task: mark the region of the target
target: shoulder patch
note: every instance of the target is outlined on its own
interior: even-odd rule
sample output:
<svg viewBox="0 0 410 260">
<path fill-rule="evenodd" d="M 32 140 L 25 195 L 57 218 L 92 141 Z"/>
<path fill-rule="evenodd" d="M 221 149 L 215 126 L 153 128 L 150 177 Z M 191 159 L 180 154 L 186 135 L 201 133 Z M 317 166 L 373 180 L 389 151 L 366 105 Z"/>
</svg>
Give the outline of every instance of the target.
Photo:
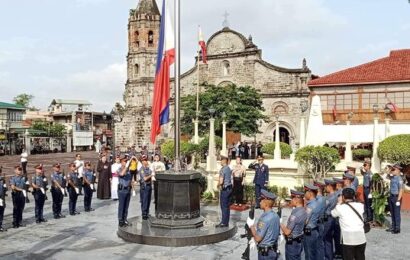
<svg viewBox="0 0 410 260">
<path fill-rule="evenodd" d="M 258 229 L 262 229 L 264 227 L 265 223 L 263 221 L 259 221 L 258 224 Z"/>
</svg>

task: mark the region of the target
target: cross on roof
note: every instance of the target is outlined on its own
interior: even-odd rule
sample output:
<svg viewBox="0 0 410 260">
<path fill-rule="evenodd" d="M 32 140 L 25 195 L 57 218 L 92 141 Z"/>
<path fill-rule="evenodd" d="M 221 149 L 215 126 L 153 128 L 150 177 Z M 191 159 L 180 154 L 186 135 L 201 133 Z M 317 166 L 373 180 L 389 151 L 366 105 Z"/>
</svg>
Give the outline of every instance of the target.
<svg viewBox="0 0 410 260">
<path fill-rule="evenodd" d="M 223 24 L 222 24 L 225 29 L 225 27 L 229 27 L 229 25 L 228 18 L 229 14 L 226 10 L 225 13 L 223 15 L 224 19 Z"/>
</svg>

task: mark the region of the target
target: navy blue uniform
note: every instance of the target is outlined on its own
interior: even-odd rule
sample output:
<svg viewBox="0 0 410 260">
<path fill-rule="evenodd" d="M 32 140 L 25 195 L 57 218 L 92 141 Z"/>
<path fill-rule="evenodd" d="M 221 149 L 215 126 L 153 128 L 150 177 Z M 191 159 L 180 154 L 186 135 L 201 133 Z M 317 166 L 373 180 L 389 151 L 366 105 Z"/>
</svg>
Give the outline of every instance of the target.
<svg viewBox="0 0 410 260">
<path fill-rule="evenodd" d="M 318 257 L 319 259 L 323 259 L 325 254 L 324 237 L 324 224 L 326 205 L 326 198 L 321 195 L 317 195 L 316 199 L 318 203 L 319 218 L 318 223 L 318 232 L 319 236 L 318 245 Z"/>
<path fill-rule="evenodd" d="M 300 260 L 303 248 L 303 243 L 302 245 L 303 237 L 303 232 L 306 220 L 307 220 L 307 213 L 303 207 L 295 207 L 292 211 L 287 224 L 287 228 L 291 230 L 291 234 L 286 238 L 287 242 L 285 246 L 285 254 L 286 260 Z"/>
<path fill-rule="evenodd" d="M 280 234 L 280 220 L 278 215 L 270 209 L 270 211 L 264 212 L 259 219 L 256 225 L 256 234 L 263 238 L 258 244 L 258 260 L 274 260 L 278 258 L 277 251 L 277 244 L 278 238 Z M 262 252 L 265 250 L 265 253 Z"/>
<path fill-rule="evenodd" d="M 144 177 L 152 177 L 152 170 L 147 166 L 148 167 L 143 167 L 138 171 L 140 182 L 140 198 L 142 214 L 143 218 L 147 218 L 149 214 L 149 211 L 152 193 L 152 182 L 151 178 L 150 178 L 146 181 L 145 182 Z"/>
<path fill-rule="evenodd" d="M 335 218 L 333 218 L 331 214 L 331 210 L 333 210 L 337 204 L 338 194 L 335 192 L 330 194 L 326 197 L 326 199 L 325 220 L 324 225 L 324 245 L 325 259 L 328 260 L 332 260 L 333 258 L 333 249 L 334 245 L 333 240 L 334 240 L 336 224 L 335 222 Z"/>
<path fill-rule="evenodd" d="M 69 197 L 69 211 L 70 215 L 74 215 L 79 212 L 76 211 L 76 205 L 78 197 L 79 191 L 79 184 L 80 180 L 77 172 L 72 172 L 67 175 L 67 181 L 69 181 L 71 180 L 74 185 L 74 188 L 70 183 L 68 187 Z"/>
<path fill-rule="evenodd" d="M 131 185 L 132 177 L 131 173 L 127 170 L 124 176 L 119 175 L 118 194 L 118 202 L 119 200 L 118 209 L 118 216 L 119 224 L 122 225 L 122 224 L 127 223 L 128 210 L 131 196 Z M 120 168 L 119 172 L 122 172 L 122 168 Z"/>
<path fill-rule="evenodd" d="M 363 180 L 364 200 L 364 207 L 367 221 L 372 221 L 373 219 L 372 199 L 370 197 L 369 199 L 369 194 L 371 194 L 372 176 L 372 172 L 370 171 L 363 173 Z"/>
<path fill-rule="evenodd" d="M 0 206 L 0 230 L 3 229 L 3 225 L 4 211 L 6 206 L 5 201 L 5 195 L 7 190 L 7 186 L 4 179 L 0 179 L 0 201 L 1 199 Z"/>
<path fill-rule="evenodd" d="M 220 204 L 221 208 L 222 216 L 221 224 L 228 226 L 229 225 L 230 213 L 230 200 L 232 192 L 232 171 L 228 165 L 226 165 L 221 168 L 219 175 L 220 173 L 220 178 L 223 178 L 223 182 L 220 197 Z"/>
<path fill-rule="evenodd" d="M 318 241 L 319 239 L 318 222 L 320 215 L 320 211 L 321 209 L 316 199 L 311 199 L 313 200 L 308 201 L 306 205 L 307 220 L 306 229 L 309 232 L 305 232 L 305 237 L 303 242 L 304 246 L 305 258 L 307 260 L 315 260 L 319 259 L 318 256 L 318 245 L 319 245 Z"/>
<path fill-rule="evenodd" d="M 401 202 L 398 199 L 399 193 L 403 188 L 403 180 L 400 176 L 396 175 L 392 177 L 390 184 L 390 192 L 389 203 L 391 214 L 392 222 L 391 227 L 392 231 L 400 232 L 401 219 L 400 208 L 402 207 L 396 205 L 397 202 Z"/>
<path fill-rule="evenodd" d="M 12 192 L 13 210 L 13 225 L 14 227 L 18 227 L 22 225 L 22 215 L 24 210 L 25 204 L 26 201 L 22 191 L 17 191 L 13 190 Z M 10 184 L 13 185 L 18 188 L 23 190 L 25 189 L 26 181 L 27 181 L 25 177 L 23 176 L 13 176 L 10 181 Z"/>
<path fill-rule="evenodd" d="M 84 208 L 86 212 L 88 212 L 92 210 L 91 205 L 93 193 L 93 187 L 92 187 L 88 184 L 85 181 L 84 184 Z M 91 185 L 93 182 L 95 173 L 93 171 L 86 169 L 83 175 L 84 180 L 85 178 Z"/>
<path fill-rule="evenodd" d="M 342 252 L 341 237 L 341 230 L 339 220 L 337 217 L 335 220 L 334 229 L 334 233 L 333 238 L 335 245 L 335 255 L 342 256 Z M 337 203 L 338 197 L 342 196 L 342 193 L 343 189 L 338 189 L 340 190 L 335 191 L 336 197 L 336 205 Z"/>
<path fill-rule="evenodd" d="M 64 196 L 64 191 L 61 190 L 61 188 L 64 188 L 63 182 L 65 177 L 63 176 L 61 172 L 53 172 L 51 176 L 52 183 L 51 187 L 52 201 L 52 206 L 53 214 L 55 218 L 58 218 L 62 216 L 61 213 L 62 204 Z M 56 181 L 60 186 L 60 187 L 55 184 Z"/>
<path fill-rule="evenodd" d="M 249 166 L 249 168 L 254 169 L 255 169 L 255 174 L 253 182 L 255 185 L 255 187 L 256 208 L 260 208 L 260 201 L 261 191 L 262 189 L 266 190 L 267 185 L 269 181 L 269 169 L 267 165 L 263 164 L 254 163 Z"/>
<path fill-rule="evenodd" d="M 43 212 L 44 204 L 46 199 L 45 190 L 46 185 L 47 187 L 48 180 L 44 176 L 35 174 L 32 178 L 32 184 L 33 184 L 39 187 L 40 188 L 34 188 L 33 186 L 33 194 L 35 202 L 35 214 L 36 222 L 39 222 L 44 221 Z"/>
</svg>

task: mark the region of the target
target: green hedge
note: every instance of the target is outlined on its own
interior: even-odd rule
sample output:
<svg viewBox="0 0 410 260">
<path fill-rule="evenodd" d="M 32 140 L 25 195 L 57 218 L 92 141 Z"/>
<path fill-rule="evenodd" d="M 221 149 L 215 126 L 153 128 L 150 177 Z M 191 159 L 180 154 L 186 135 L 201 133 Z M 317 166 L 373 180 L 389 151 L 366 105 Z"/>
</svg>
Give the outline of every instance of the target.
<svg viewBox="0 0 410 260">
<path fill-rule="evenodd" d="M 372 155 L 372 151 L 367 149 L 355 149 L 352 151 L 353 159 L 357 161 L 362 161 L 366 158 L 370 158 Z"/>
<path fill-rule="evenodd" d="M 281 142 L 280 145 L 281 153 L 281 157 L 282 159 L 287 158 L 292 154 L 292 149 L 290 145 L 286 143 Z M 275 146 L 275 142 L 273 142 L 271 143 L 265 144 L 262 148 L 262 152 L 268 154 L 273 155 L 274 153 Z"/>
<path fill-rule="evenodd" d="M 378 155 L 381 160 L 387 161 L 391 163 L 398 163 L 404 166 L 410 165 L 410 134 L 403 134 L 391 136 L 385 139 L 379 144 L 378 151 Z"/>
</svg>

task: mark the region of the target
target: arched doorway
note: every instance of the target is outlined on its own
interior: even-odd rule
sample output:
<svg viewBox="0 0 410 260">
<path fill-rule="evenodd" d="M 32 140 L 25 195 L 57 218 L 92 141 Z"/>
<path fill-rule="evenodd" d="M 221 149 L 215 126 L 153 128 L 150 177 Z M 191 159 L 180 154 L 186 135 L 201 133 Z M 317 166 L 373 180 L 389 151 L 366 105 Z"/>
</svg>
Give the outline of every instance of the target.
<svg viewBox="0 0 410 260">
<path fill-rule="evenodd" d="M 284 127 L 279 127 L 279 136 L 280 142 L 281 142 L 285 143 L 290 144 L 290 135 L 289 130 Z M 273 133 L 273 142 L 275 141 L 276 135 L 275 137 L 276 132 L 274 128 Z"/>
</svg>

